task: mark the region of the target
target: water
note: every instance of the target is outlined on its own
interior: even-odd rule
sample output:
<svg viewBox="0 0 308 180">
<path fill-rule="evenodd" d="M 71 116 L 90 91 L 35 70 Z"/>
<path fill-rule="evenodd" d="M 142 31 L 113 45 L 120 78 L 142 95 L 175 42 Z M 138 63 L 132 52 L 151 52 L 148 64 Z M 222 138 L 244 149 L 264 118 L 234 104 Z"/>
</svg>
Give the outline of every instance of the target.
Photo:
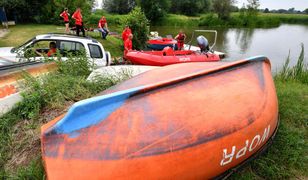
<svg viewBox="0 0 308 180">
<path fill-rule="evenodd" d="M 302 42 L 307 50 L 308 48 L 308 26 L 302 25 L 296 25 L 284 24 L 277 28 L 266 28 L 268 29 L 260 28 L 251 29 L 245 28 L 217 28 L 197 27 L 198 29 L 209 30 L 218 30 L 218 35 L 216 45 L 214 49 L 223 52 L 228 56 L 224 60 L 230 61 L 237 60 L 259 55 L 264 55 L 270 59 L 273 71 L 277 71 L 281 69 L 290 51 L 291 60 L 290 65 L 295 65 L 296 62 L 301 50 L 301 44 Z M 179 27 L 169 27 L 165 26 L 161 27 L 151 27 L 151 31 L 158 31 L 161 36 L 170 35 L 174 36 L 179 32 Z M 189 27 L 181 28 L 187 36 L 186 42 L 191 39 L 192 31 L 196 29 L 196 27 L 189 28 Z M 214 42 L 214 35 L 207 33 L 203 34 L 210 42 Z M 307 62 L 308 52 L 308 51 L 305 52 L 306 62 Z"/>
</svg>

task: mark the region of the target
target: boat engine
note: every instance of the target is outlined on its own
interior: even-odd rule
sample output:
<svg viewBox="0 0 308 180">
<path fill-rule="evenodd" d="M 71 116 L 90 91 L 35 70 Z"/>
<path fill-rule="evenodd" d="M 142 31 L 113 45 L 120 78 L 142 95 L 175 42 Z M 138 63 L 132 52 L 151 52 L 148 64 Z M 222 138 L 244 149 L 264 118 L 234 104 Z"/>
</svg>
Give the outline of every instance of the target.
<svg viewBox="0 0 308 180">
<path fill-rule="evenodd" d="M 202 53 L 203 52 L 208 52 L 209 50 L 209 45 L 208 40 L 203 36 L 201 35 L 197 37 L 197 42 L 199 47 Z"/>
</svg>

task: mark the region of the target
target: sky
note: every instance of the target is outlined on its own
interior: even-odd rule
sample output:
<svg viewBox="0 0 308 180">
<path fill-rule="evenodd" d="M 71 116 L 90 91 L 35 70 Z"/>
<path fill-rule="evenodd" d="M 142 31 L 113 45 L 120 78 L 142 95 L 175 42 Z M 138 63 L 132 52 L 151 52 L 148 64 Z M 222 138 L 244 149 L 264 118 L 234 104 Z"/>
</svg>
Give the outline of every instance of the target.
<svg viewBox="0 0 308 180">
<path fill-rule="evenodd" d="M 262 9 L 269 8 L 270 10 L 273 9 L 288 9 L 293 7 L 297 10 L 301 10 L 302 11 L 308 8 L 308 0 L 260 0 L 260 8 Z M 247 0 L 237 0 L 238 3 L 236 4 L 240 7 L 242 7 L 242 4 L 245 3 L 247 4 Z M 102 0 L 96 0 L 100 6 L 98 7 L 101 7 L 101 4 Z"/>
<path fill-rule="evenodd" d="M 270 10 L 273 9 L 288 9 L 293 7 L 297 10 L 301 10 L 302 11 L 308 8 L 308 0 L 260 0 L 260 9 L 262 9 L 269 8 Z M 242 6 L 243 3 L 247 4 L 247 0 L 237 0 L 238 3 L 237 3 L 239 7 L 243 7 Z"/>
</svg>

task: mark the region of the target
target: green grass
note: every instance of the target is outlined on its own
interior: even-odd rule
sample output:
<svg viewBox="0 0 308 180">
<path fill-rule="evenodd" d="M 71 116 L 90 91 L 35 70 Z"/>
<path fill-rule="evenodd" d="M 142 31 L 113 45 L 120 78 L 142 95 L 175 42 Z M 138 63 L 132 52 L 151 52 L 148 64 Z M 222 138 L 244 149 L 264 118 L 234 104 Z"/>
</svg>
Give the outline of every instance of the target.
<svg viewBox="0 0 308 180">
<path fill-rule="evenodd" d="M 206 14 L 201 16 L 199 23 L 200 26 L 219 27 L 278 27 L 281 23 L 304 24 L 308 24 L 308 16 L 306 15 L 290 14 L 282 14 L 264 13 L 260 13 L 256 16 L 250 16 L 245 13 L 232 13 L 230 19 L 225 21 L 218 18 L 217 14 Z"/>
<path fill-rule="evenodd" d="M 13 110 L 0 118 L 0 179 L 43 179 L 45 175 L 42 165 L 40 154 L 40 127 L 45 123 L 64 113 L 66 109 L 75 102 L 91 97 L 111 86 L 131 76 L 128 72 L 119 73 L 118 76 L 108 77 L 98 77 L 93 81 L 87 81 L 86 79 L 90 72 L 91 64 L 84 54 L 75 58 L 70 58 L 66 61 L 61 61 L 57 62 L 59 68 L 55 71 L 38 77 L 33 77 L 24 73 L 25 82 L 24 83 L 23 101 L 17 104 Z"/>
<path fill-rule="evenodd" d="M 187 27 L 198 26 L 199 22 L 199 17 L 192 17 L 183 15 L 171 14 L 167 14 L 167 16 L 165 17 L 160 21 L 154 24 L 155 25 L 160 25 L 177 26 Z"/>
<path fill-rule="evenodd" d="M 304 48 L 302 45 L 302 50 L 297 62 L 297 65 L 293 67 L 289 67 L 289 56 L 286 61 L 283 70 L 274 77 L 279 103 L 279 108 L 280 122 L 277 135 L 272 145 L 265 154 L 264 154 L 257 159 L 253 161 L 244 169 L 240 172 L 232 176 L 232 179 L 288 179 L 292 178 L 297 179 L 307 179 L 308 175 L 308 156 L 307 152 L 308 146 L 308 135 L 307 131 L 308 125 L 308 73 L 307 64 L 305 61 L 304 52 Z"/>
<path fill-rule="evenodd" d="M 9 30 L 11 31 L 5 36 L 6 37 L 0 38 L 0 47 L 14 47 L 20 45 L 24 43 L 28 40 L 36 36 L 36 35 L 53 32 L 59 33 L 63 33 L 64 31 L 64 26 L 48 25 L 42 25 L 29 24 L 25 25 L 21 25 L 11 26 Z M 117 26 L 111 26 L 109 29 L 113 32 L 119 33 L 119 37 L 109 36 L 108 35 L 107 40 L 102 40 L 100 34 L 98 33 L 89 32 L 88 35 L 99 40 L 103 45 L 106 51 L 110 51 L 112 58 L 117 57 L 122 57 L 123 55 L 123 45 L 122 41 L 120 37 L 121 33 L 120 28 Z"/>
</svg>

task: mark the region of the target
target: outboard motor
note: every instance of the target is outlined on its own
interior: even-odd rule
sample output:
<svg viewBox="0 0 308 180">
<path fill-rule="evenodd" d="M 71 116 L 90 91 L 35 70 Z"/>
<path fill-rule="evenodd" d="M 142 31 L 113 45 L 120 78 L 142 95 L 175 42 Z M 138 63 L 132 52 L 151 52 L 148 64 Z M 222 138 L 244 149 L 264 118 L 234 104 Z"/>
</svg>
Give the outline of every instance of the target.
<svg viewBox="0 0 308 180">
<path fill-rule="evenodd" d="M 208 40 L 203 36 L 201 35 L 197 37 L 197 42 L 199 47 L 202 53 L 203 52 L 208 52 L 209 50 L 209 45 Z"/>
</svg>

